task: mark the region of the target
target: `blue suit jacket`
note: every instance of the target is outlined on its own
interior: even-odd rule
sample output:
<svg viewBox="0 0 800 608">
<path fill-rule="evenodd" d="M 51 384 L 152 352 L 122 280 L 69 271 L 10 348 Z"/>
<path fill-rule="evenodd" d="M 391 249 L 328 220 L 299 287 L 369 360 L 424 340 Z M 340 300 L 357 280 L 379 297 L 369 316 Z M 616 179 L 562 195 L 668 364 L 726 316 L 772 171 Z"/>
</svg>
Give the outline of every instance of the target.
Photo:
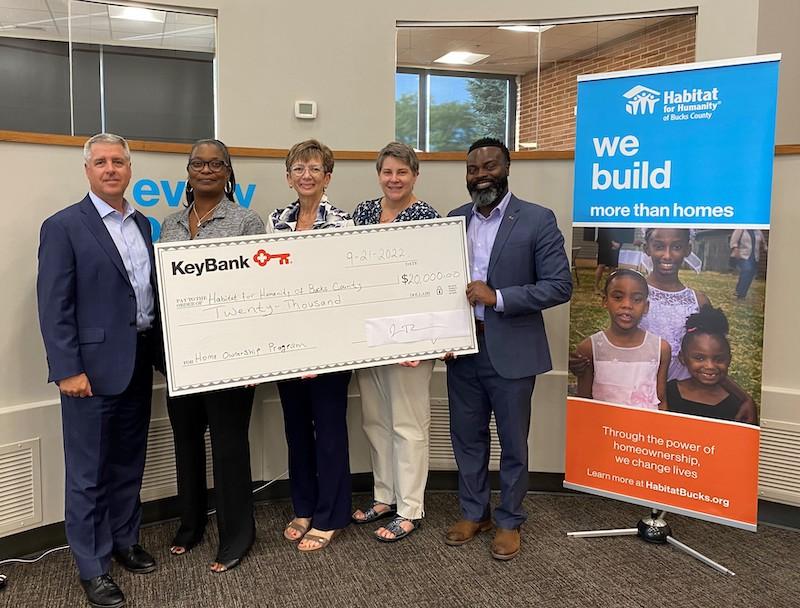
<svg viewBox="0 0 800 608">
<path fill-rule="evenodd" d="M 95 395 L 113 395 L 122 393 L 129 384 L 134 370 L 137 344 L 136 298 L 121 257 L 97 210 L 87 195 L 82 201 L 66 208 L 47 219 L 41 226 L 37 291 L 40 325 L 49 364 L 49 381 L 57 381 L 83 372 L 87 374 Z M 155 291 L 155 266 L 150 223 L 141 213 L 135 212 L 134 217 L 149 249 L 151 265 L 151 282 Z"/>
<path fill-rule="evenodd" d="M 558 227 L 552 211 L 539 205 L 521 200 L 512 195 L 497 233 L 490 256 L 487 275 L 487 286 L 501 291 L 505 311 L 499 314 L 490 307 L 485 308 L 485 340 L 489 358 L 500 377 L 515 379 L 536 375 L 553 369 L 541 310 L 569 301 L 572 290 L 572 283 L 569 261 L 564 248 L 564 238 Z M 468 226 L 474 206 L 470 203 L 450 211 L 449 216 L 461 215 L 466 217 Z"/>
</svg>

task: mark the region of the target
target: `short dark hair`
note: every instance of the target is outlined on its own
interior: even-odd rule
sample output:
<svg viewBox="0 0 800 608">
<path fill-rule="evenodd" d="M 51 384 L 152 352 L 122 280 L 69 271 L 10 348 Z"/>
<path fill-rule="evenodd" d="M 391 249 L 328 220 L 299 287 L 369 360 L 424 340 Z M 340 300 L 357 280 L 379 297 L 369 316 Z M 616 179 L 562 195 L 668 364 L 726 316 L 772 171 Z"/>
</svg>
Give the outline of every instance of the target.
<svg viewBox="0 0 800 608">
<path fill-rule="evenodd" d="M 415 175 L 419 175 L 419 160 L 413 148 L 402 142 L 393 141 L 380 150 L 376 163 L 376 168 L 379 174 L 381 172 L 383 163 L 387 157 L 391 157 L 395 158 L 404 164 L 408 166 Z"/>
<path fill-rule="evenodd" d="M 699 311 L 690 315 L 687 319 L 685 324 L 686 330 L 681 342 L 681 351 L 685 352 L 693 338 L 698 335 L 708 335 L 716 337 L 725 347 L 729 356 L 731 351 L 730 343 L 727 338 L 727 334 L 729 330 L 729 323 L 726 316 L 722 310 L 707 304 L 701 307 Z"/>
<path fill-rule="evenodd" d="M 613 280 L 625 277 L 630 277 L 640 282 L 643 287 L 646 298 L 649 296 L 649 286 L 645 277 L 637 271 L 629 268 L 620 268 L 610 273 L 605 282 L 603 289 L 603 296 L 607 295 L 609 286 Z"/>
<path fill-rule="evenodd" d="M 511 161 L 509 149 L 507 147 L 501 140 L 491 137 L 484 137 L 477 140 L 469 147 L 468 153 L 470 153 L 476 149 L 486 147 L 495 147 L 500 148 L 508 165 L 510 165 Z"/>
<path fill-rule="evenodd" d="M 681 233 L 685 234 L 686 241 L 689 242 L 691 241 L 691 234 L 690 229 L 672 228 L 668 226 L 663 226 L 661 227 L 657 227 L 647 228 L 645 231 L 645 241 L 649 242 L 654 231 L 659 229 L 664 230 L 674 230 Z"/>
<path fill-rule="evenodd" d="M 217 148 L 223 157 L 223 159 L 227 166 L 230 174 L 224 190 L 225 197 L 232 202 L 235 202 L 235 196 L 236 180 L 232 164 L 230 153 L 226 145 L 221 141 L 217 139 L 202 139 L 194 142 L 190 151 L 189 160 L 193 157 L 195 150 L 202 145 L 211 145 Z M 194 194 L 193 189 L 187 180 L 185 191 L 187 206 L 194 202 Z"/>
</svg>

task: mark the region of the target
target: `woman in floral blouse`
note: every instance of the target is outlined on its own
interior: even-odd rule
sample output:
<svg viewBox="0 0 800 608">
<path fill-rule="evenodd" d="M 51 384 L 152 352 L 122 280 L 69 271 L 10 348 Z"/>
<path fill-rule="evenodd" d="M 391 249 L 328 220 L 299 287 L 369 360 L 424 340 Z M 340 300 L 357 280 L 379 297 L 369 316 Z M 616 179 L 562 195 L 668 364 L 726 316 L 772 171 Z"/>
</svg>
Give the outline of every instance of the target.
<svg viewBox="0 0 800 608">
<path fill-rule="evenodd" d="M 363 427 L 369 441 L 374 480 L 374 492 L 372 504 L 353 513 L 353 522 L 363 524 L 394 516 L 390 522 L 376 530 L 375 537 L 382 542 L 395 542 L 407 536 L 418 528 L 424 515 L 424 492 L 427 478 L 430 416 L 429 386 L 434 361 L 414 361 L 359 370 L 356 374 L 361 392 Z M 418 199 L 413 191 L 419 172 L 419 162 L 413 148 L 398 142 L 392 142 L 380 151 L 376 165 L 383 197 L 359 203 L 353 214 L 355 224 L 360 225 L 431 219 L 441 217 L 429 204 Z"/>
<path fill-rule="evenodd" d="M 295 515 L 284 530 L 284 537 L 291 542 L 298 542 L 299 551 L 313 551 L 325 548 L 336 533 L 350 523 L 351 486 L 346 415 L 348 386 L 352 373 L 344 371 L 277 382 L 283 409 L 287 444 L 292 501 Z M 273 212 L 266 223 L 267 232 L 294 231 L 352 226 L 353 222 L 348 214 L 332 205 L 327 199 L 325 191 L 331 179 L 335 162 L 331 150 L 319 141 L 311 139 L 297 144 L 291 148 L 286 160 L 286 178 L 290 188 L 296 192 L 297 200 L 286 207 Z"/>
</svg>

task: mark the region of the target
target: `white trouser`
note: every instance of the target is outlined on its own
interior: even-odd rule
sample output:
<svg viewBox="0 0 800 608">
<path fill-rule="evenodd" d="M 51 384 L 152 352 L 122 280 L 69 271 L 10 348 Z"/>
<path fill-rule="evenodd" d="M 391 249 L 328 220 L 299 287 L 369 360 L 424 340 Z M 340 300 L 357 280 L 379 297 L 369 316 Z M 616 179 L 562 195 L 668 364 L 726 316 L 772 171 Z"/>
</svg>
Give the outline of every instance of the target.
<svg viewBox="0 0 800 608">
<path fill-rule="evenodd" d="M 361 395 L 363 428 L 369 440 L 374 481 L 374 500 L 386 504 L 397 504 L 397 514 L 410 520 L 424 517 L 424 493 L 428 474 L 430 411 L 430 382 L 434 364 L 433 360 L 423 361 L 415 369 L 394 364 L 358 370 L 357 375 Z"/>
</svg>

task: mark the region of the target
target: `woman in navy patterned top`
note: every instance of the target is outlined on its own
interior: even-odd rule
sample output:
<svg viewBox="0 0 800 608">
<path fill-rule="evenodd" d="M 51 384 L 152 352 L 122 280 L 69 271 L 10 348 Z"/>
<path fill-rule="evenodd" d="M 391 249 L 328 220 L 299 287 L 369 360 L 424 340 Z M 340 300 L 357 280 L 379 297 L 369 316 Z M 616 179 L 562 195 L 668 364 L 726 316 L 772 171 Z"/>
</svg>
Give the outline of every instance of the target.
<svg viewBox="0 0 800 608">
<path fill-rule="evenodd" d="M 372 504 L 353 513 L 353 522 L 363 524 L 387 517 L 395 516 L 387 525 L 376 530 L 375 535 L 378 540 L 389 543 L 400 540 L 418 528 L 424 514 L 424 492 L 427 478 L 430 416 L 429 386 L 434 361 L 414 361 L 356 370 L 361 395 L 363 427 L 369 441 L 374 480 L 374 492 Z M 413 191 L 419 172 L 419 162 L 413 148 L 398 142 L 392 142 L 380 151 L 376 165 L 383 197 L 359 203 L 353 214 L 356 225 L 375 224 L 439 218 L 439 214 L 428 203 L 418 200 Z"/>
<path fill-rule="evenodd" d="M 337 531 L 350 523 L 351 486 L 346 415 L 348 385 L 353 372 L 344 371 L 277 382 L 283 410 L 288 453 L 291 493 L 295 516 L 284 529 L 284 537 L 291 542 L 299 542 L 298 549 L 302 551 L 315 551 L 327 546 Z M 287 183 L 297 194 L 297 200 L 285 208 L 274 211 L 267 220 L 267 232 L 294 231 L 352 226 L 353 222 L 348 214 L 330 204 L 324 194 L 332 176 L 334 160 L 331 150 L 319 141 L 311 139 L 294 145 L 286 158 Z"/>
</svg>

